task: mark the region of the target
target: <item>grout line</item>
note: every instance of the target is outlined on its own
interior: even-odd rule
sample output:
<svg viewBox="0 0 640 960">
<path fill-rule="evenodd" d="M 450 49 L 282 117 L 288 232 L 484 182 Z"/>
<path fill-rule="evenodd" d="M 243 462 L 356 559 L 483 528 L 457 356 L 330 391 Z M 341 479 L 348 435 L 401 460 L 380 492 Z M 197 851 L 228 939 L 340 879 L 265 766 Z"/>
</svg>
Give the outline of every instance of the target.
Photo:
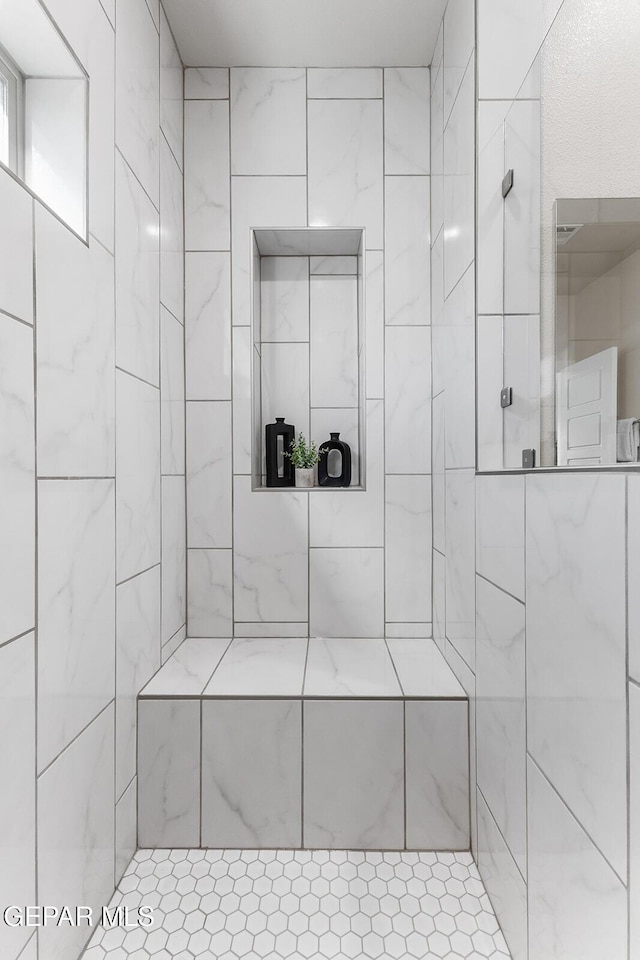
<svg viewBox="0 0 640 960">
<path fill-rule="evenodd" d="M 112 697 L 99 711 L 59 752 L 41 771 L 37 776 L 38 781 L 42 777 L 79 738 L 86 732 L 93 723 L 98 719 L 113 705 L 115 705 L 115 697 Z"/>
<path fill-rule="evenodd" d="M 517 862 L 509 844 L 506 839 L 502 830 L 499 825 L 487 799 L 481 787 L 477 784 L 477 792 L 481 797 L 502 840 L 526 888 L 527 886 L 527 880 Z"/>
<path fill-rule="evenodd" d="M 510 592 L 481 573 L 476 569 L 475 573 L 477 578 L 482 580 L 493 587 L 498 590 L 503 594 L 509 597 L 523 606 L 525 606 L 525 601 Z"/>
</svg>

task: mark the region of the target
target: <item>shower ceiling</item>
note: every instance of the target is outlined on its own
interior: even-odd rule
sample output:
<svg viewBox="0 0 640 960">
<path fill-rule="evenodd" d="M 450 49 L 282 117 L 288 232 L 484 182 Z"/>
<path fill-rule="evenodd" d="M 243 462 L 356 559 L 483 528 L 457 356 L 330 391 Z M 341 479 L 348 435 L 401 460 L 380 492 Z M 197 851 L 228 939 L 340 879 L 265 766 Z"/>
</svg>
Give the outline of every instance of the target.
<svg viewBox="0 0 640 960">
<path fill-rule="evenodd" d="M 446 0 L 164 0 L 164 6 L 183 60 L 186 66 L 360 66 L 417 66 L 430 64 Z"/>
</svg>

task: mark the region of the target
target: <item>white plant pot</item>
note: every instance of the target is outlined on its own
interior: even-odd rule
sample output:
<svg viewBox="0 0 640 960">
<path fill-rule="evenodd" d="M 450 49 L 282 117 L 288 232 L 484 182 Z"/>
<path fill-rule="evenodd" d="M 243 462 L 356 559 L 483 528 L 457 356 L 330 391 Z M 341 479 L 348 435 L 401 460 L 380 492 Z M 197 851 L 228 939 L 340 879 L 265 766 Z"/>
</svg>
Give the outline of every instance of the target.
<svg viewBox="0 0 640 960">
<path fill-rule="evenodd" d="M 315 486 L 314 479 L 314 468 L 296 468 L 295 473 L 295 486 L 302 488 L 311 488 Z"/>
</svg>

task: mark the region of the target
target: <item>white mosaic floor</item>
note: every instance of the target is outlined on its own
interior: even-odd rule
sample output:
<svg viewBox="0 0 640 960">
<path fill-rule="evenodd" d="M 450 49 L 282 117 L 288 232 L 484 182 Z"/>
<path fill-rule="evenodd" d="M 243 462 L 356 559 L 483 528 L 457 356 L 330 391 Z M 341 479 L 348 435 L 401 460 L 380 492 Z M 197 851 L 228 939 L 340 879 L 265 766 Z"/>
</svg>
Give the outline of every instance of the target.
<svg viewBox="0 0 640 960">
<path fill-rule="evenodd" d="M 152 928 L 97 930 L 83 960 L 217 960 L 309 958 L 442 958 L 446 960 L 509 960 L 508 950 L 471 855 L 457 853 L 368 853 L 333 851 L 141 850 L 136 854 L 110 905 L 153 906 L 155 922 Z"/>
</svg>

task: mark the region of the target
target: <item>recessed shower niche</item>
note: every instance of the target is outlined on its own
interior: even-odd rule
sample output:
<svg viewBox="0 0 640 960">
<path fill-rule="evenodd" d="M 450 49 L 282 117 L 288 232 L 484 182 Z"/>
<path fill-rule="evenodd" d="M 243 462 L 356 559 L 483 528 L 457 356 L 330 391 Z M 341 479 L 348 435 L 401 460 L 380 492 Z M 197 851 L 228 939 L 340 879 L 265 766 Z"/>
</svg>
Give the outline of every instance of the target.
<svg viewBox="0 0 640 960">
<path fill-rule="evenodd" d="M 265 426 L 280 417 L 319 446 L 337 431 L 351 449 L 352 460 L 351 485 L 343 488 L 314 486 L 311 491 L 365 490 L 364 291 L 364 230 L 353 228 L 308 227 L 275 229 L 265 228 L 251 230 L 252 258 L 251 360 L 252 408 L 252 490 L 277 490 L 294 488 L 266 487 Z"/>
</svg>

